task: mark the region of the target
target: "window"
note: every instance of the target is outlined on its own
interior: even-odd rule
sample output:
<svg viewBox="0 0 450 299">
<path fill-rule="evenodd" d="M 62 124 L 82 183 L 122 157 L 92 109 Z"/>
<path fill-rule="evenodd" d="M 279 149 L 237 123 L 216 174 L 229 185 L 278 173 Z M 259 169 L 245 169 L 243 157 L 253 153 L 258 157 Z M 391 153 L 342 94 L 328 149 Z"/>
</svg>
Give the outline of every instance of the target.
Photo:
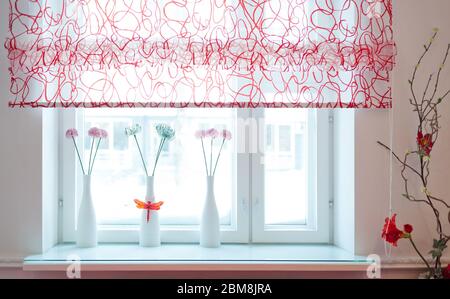
<svg viewBox="0 0 450 299">
<path fill-rule="evenodd" d="M 135 208 L 133 199 L 143 197 L 145 193 L 145 177 L 136 145 L 124 133 L 124 128 L 138 122 L 144 130 L 138 136 L 148 167 L 152 167 L 159 140 L 154 128 L 155 124 L 162 122 L 170 124 L 176 131 L 176 138 L 164 148 L 155 175 L 155 194 L 158 200 L 163 200 L 165 204 L 160 212 L 162 242 L 197 242 L 200 216 L 206 191 L 206 181 L 200 142 L 193 135 L 198 128 L 228 128 L 234 137 L 223 149 L 216 176 L 215 193 L 220 215 L 222 242 L 285 242 L 292 243 L 329 241 L 328 216 L 329 187 L 328 182 L 328 144 L 329 132 L 328 111 L 307 109 L 85 109 L 62 111 L 62 128 L 77 127 L 82 136 L 92 126 L 104 128 L 109 132 L 109 138 L 101 144 L 92 178 L 92 193 L 96 208 L 100 242 L 137 242 L 140 211 Z M 77 200 L 81 195 L 81 172 L 71 145 L 64 141 L 61 146 L 63 158 L 64 241 L 74 241 Z M 91 144 L 88 136 L 78 139 L 82 155 L 88 157 Z"/>
<path fill-rule="evenodd" d="M 291 126 L 287 125 L 282 125 L 280 126 L 279 127 L 279 151 L 282 152 L 288 152 L 288 154 L 291 150 Z"/>
<path fill-rule="evenodd" d="M 278 135 L 273 140 L 277 140 L 273 146 L 275 150 L 269 151 L 263 150 L 252 156 L 252 176 L 251 193 L 253 198 L 252 215 L 252 241 L 265 243 L 278 242 L 296 243 L 307 242 L 313 243 L 328 242 L 330 237 L 329 224 L 329 209 L 330 193 L 329 177 L 330 153 L 330 131 L 329 112 L 325 110 L 299 109 L 267 109 L 255 111 L 259 126 L 264 126 L 266 131 L 270 128 L 278 128 L 274 130 Z"/>
</svg>

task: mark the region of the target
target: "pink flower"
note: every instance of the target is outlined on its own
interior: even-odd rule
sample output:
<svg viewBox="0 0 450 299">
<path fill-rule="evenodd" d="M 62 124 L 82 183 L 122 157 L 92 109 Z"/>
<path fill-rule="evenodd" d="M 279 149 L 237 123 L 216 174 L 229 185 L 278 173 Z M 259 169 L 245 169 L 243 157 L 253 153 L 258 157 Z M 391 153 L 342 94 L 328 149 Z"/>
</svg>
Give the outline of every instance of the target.
<svg viewBox="0 0 450 299">
<path fill-rule="evenodd" d="M 78 131 L 74 128 L 70 128 L 72 129 L 68 129 L 66 132 L 66 138 L 73 138 L 78 137 Z"/>
<path fill-rule="evenodd" d="M 195 132 L 195 137 L 199 139 L 201 138 L 205 138 L 207 135 L 205 130 L 199 130 Z"/>
<path fill-rule="evenodd" d="M 94 128 L 89 129 L 88 134 L 90 137 L 97 138 L 101 138 L 102 136 L 102 130 L 96 127 L 92 127 Z"/>
<path fill-rule="evenodd" d="M 100 137 L 106 139 L 104 138 L 108 138 L 108 132 L 106 130 L 100 129 Z"/>
<path fill-rule="evenodd" d="M 222 135 L 223 139 L 228 140 L 229 140 L 233 137 L 232 136 L 231 132 L 225 129 L 223 130 L 222 131 Z"/>
<path fill-rule="evenodd" d="M 218 137 L 219 133 L 215 128 L 210 128 L 212 129 L 208 129 L 206 132 L 206 137 L 214 138 Z"/>
</svg>

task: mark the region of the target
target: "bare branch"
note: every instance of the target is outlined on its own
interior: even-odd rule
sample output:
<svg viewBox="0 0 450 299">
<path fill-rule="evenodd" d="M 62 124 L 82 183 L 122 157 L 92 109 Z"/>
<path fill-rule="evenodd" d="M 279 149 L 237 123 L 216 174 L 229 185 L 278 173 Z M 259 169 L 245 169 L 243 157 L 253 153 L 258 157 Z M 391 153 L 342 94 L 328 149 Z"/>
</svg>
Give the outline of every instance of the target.
<svg viewBox="0 0 450 299">
<path fill-rule="evenodd" d="M 428 115 L 429 112 L 427 112 L 428 107 L 433 108 L 441 102 L 443 98 L 438 98 L 434 107 L 431 107 L 431 103 L 432 103 L 435 97 L 436 93 L 438 89 L 440 77 L 442 70 L 444 67 L 448 57 L 450 50 L 450 44 L 448 44 L 443 60 L 439 68 L 435 82 L 434 89 L 434 90 L 430 98 L 429 99 L 428 103 L 423 110 L 423 114 Z M 446 95 L 445 93 L 444 98 Z"/>
<path fill-rule="evenodd" d="M 446 245 L 450 240 L 450 236 L 444 233 L 440 213 L 437 207 L 441 205 L 450 210 L 450 203 L 443 199 L 432 195 L 428 188 L 431 169 L 430 170 L 431 162 L 429 153 L 438 140 L 440 127 L 439 123 L 440 117 L 438 110 L 438 106 L 446 97 L 450 95 L 450 89 L 443 93 L 442 97 L 435 98 L 440 85 L 441 73 L 447 61 L 450 51 L 450 44 L 448 44 L 444 57 L 435 77 L 433 72 L 429 76 L 419 102 L 414 89 L 417 72 L 423 60 L 429 51 L 437 34 L 436 30 L 426 45 L 424 45 L 424 51 L 415 66 L 410 80 L 408 80 L 410 86 L 411 96 L 408 100 L 418 117 L 417 131 L 422 133 L 425 139 L 417 141 L 417 151 L 407 151 L 402 159 L 387 146 L 378 140 L 378 144 L 389 150 L 393 157 L 400 163 L 401 167 L 400 173 L 404 184 L 404 193 L 401 195 L 411 202 L 422 203 L 427 205 L 432 211 L 435 216 L 437 234 L 439 242 L 444 242 Z M 410 170 L 420 182 L 422 190 L 420 194 L 411 194 L 409 188 L 409 182 L 408 178 Z M 439 256 L 434 258 L 434 264 L 432 270 L 424 258 L 412 242 L 413 246 L 428 266 L 431 276 L 437 277 L 441 267 L 441 260 Z M 431 84 L 435 85 L 430 96 L 427 98 Z M 418 159 L 419 168 L 413 166 Z M 415 159 L 412 165 L 411 158 Z M 450 222 L 450 213 L 447 214 Z"/>
<path fill-rule="evenodd" d="M 431 102 L 434 98 L 438 88 L 439 84 L 440 75 L 448 57 L 450 49 L 450 43 L 447 47 L 443 60 L 439 68 L 435 82 L 434 90 L 431 97 L 430 96 L 430 100 Z"/>
<path fill-rule="evenodd" d="M 431 46 L 432 45 L 437 34 L 435 31 L 433 35 L 430 39 L 427 45 L 424 45 L 424 51 L 420 57 L 414 69 L 411 80 L 408 81 L 410 86 L 410 90 L 413 98 L 414 103 L 413 105 L 417 110 L 419 120 L 422 120 L 421 109 L 419 109 L 419 104 L 416 97 L 414 90 L 414 84 L 417 72 L 418 69 L 422 61 L 428 52 Z"/>
<path fill-rule="evenodd" d="M 378 144 L 382 146 L 386 149 L 390 151 L 392 154 L 397 160 L 399 162 L 403 165 L 407 167 L 409 169 L 416 174 L 420 176 L 420 173 L 414 168 L 408 164 L 404 163 L 388 146 L 379 141 L 377 141 Z"/>
<path fill-rule="evenodd" d="M 426 94 L 427 92 L 430 84 L 432 80 L 433 74 L 430 74 L 429 78 L 427 82 L 426 87 L 424 90 L 422 98 L 422 102 L 427 101 L 425 100 Z"/>
<path fill-rule="evenodd" d="M 442 199 L 429 195 L 430 198 L 441 203 L 446 206 L 446 207 L 450 209 L 450 205 Z"/>
</svg>

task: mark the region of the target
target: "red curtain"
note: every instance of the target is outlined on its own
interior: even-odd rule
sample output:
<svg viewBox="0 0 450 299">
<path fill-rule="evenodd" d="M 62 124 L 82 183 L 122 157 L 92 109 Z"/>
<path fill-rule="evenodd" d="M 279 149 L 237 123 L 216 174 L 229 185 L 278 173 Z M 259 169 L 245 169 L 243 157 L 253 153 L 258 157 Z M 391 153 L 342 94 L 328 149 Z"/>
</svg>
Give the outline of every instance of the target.
<svg viewBox="0 0 450 299">
<path fill-rule="evenodd" d="M 391 0 L 173 0 L 169 1 L 119 0 L 10 0 L 10 36 L 5 43 L 10 61 L 11 92 L 14 97 L 8 104 L 20 107 L 320 107 L 389 108 L 391 104 L 390 72 L 393 66 L 395 50 L 393 41 Z"/>
</svg>

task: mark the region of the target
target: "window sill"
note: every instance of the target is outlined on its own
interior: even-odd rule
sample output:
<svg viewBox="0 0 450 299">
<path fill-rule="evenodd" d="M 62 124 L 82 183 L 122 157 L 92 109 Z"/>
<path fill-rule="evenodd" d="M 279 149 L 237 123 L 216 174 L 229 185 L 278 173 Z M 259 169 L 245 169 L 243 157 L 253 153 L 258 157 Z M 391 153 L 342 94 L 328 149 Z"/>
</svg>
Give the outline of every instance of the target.
<svg viewBox="0 0 450 299">
<path fill-rule="evenodd" d="M 370 263 L 363 257 L 355 256 L 340 248 L 328 245 L 288 245 L 284 244 L 270 245 L 225 244 L 218 248 L 213 249 L 201 247 L 197 244 L 165 244 L 157 248 L 144 248 L 131 244 L 102 244 L 95 248 L 78 248 L 74 245 L 58 245 L 41 255 L 36 255 L 25 258 L 23 265 L 24 271 L 66 271 L 67 266 L 71 264 L 73 259 L 79 259 L 83 271 L 365 271 Z"/>
</svg>

